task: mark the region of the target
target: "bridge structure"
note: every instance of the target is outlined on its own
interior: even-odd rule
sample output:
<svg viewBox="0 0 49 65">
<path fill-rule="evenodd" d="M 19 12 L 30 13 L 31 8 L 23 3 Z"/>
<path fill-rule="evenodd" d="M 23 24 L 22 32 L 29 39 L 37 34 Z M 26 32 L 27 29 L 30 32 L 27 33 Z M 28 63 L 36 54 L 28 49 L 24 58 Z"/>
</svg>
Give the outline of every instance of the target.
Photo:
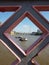
<svg viewBox="0 0 49 65">
<path fill-rule="evenodd" d="M 43 50 L 43 48 L 45 48 L 48 44 L 49 46 L 49 21 L 48 21 L 38 12 L 41 11 L 49 11 L 49 1 L 45 0 L 47 1 L 41 0 L 37 1 L 39 0 L 5 0 L 3 1 L 4 0 L 0 1 L 0 11 L 2 12 L 11 11 L 15 11 L 15 12 L 7 21 L 6 20 L 4 24 L 0 26 L 0 42 L 4 43 L 2 44 L 6 46 L 4 47 L 7 47 L 9 51 L 10 50 L 11 53 L 12 51 L 12 55 L 13 53 L 15 57 L 16 55 L 17 60 L 12 63 L 12 65 L 33 65 L 38 65 L 38 63 L 36 64 L 36 61 L 35 63 L 33 62 L 32 64 L 32 59 L 37 56 L 39 55 L 37 54 L 41 53 L 39 52 Z M 12 29 L 22 21 L 25 17 L 31 18 L 29 19 L 32 20 L 34 23 L 35 24 L 43 31 L 43 35 L 36 41 L 34 45 L 30 46 L 26 51 L 23 51 L 19 46 L 15 45 L 14 40 L 11 40 L 11 39 L 8 34 Z"/>
</svg>

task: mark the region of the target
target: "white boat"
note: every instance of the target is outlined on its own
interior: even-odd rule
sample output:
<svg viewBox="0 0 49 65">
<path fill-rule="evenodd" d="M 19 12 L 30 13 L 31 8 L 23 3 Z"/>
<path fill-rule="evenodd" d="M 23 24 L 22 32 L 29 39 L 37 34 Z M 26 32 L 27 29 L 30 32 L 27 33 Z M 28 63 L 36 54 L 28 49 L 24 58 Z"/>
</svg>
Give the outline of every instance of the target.
<svg viewBox="0 0 49 65">
<path fill-rule="evenodd" d="M 18 40 L 23 41 L 27 41 L 29 39 L 25 38 L 22 38 L 22 37 Z"/>
</svg>

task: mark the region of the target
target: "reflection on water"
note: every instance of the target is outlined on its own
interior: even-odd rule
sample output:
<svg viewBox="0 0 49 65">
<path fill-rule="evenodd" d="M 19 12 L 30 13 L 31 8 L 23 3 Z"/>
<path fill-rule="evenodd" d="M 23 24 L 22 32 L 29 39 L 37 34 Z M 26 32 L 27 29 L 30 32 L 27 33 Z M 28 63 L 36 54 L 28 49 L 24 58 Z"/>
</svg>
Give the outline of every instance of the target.
<svg viewBox="0 0 49 65">
<path fill-rule="evenodd" d="M 29 46 L 31 46 L 41 35 L 18 34 L 15 36 L 16 37 L 15 40 L 17 41 L 15 43 L 17 43 L 19 46 L 21 46 L 21 47 L 23 50 L 27 50 L 27 48 L 29 48 Z M 27 41 L 20 41 L 18 37 L 20 37 L 20 36 L 24 38 L 27 38 Z M 14 36 L 13 36 L 14 37 Z M 18 43 L 17 42 L 18 42 Z"/>
<path fill-rule="evenodd" d="M 49 65 L 49 46 L 48 46 L 42 50 L 38 56 L 34 58 L 40 65 Z"/>
<path fill-rule="evenodd" d="M 13 61 L 14 62 L 16 59 L 16 58 L 5 46 L 0 42 L 0 65 L 11 65 Z"/>
</svg>

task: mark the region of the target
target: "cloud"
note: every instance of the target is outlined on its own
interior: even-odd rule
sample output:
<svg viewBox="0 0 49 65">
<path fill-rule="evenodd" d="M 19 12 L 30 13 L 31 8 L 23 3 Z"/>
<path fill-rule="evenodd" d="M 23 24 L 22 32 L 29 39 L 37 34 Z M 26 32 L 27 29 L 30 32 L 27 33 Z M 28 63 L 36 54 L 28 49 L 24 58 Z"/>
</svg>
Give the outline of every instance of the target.
<svg viewBox="0 0 49 65">
<path fill-rule="evenodd" d="M 29 33 L 31 28 L 31 26 L 29 25 L 25 25 L 27 24 L 23 25 L 24 32 Z"/>
</svg>

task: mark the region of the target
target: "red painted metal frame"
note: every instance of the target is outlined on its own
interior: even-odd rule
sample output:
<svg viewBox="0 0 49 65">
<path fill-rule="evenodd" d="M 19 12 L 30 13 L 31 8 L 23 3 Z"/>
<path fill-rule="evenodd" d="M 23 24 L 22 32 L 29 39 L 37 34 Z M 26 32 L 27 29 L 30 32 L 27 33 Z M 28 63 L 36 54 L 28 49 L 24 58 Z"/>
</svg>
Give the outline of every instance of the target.
<svg viewBox="0 0 49 65">
<path fill-rule="evenodd" d="M 0 6 L 0 10 L 1 12 L 10 11 L 17 11 L 20 6 L 16 5 L 18 6 Z"/>
<path fill-rule="evenodd" d="M 34 59 L 36 56 L 32 58 L 31 61 L 31 62 L 36 65 L 41 65 Z M 47 45 L 39 52 L 37 56 L 40 54 L 41 54 L 42 50 L 44 50 L 47 46 L 48 48 L 49 42 L 48 45 Z M 48 36 L 49 34 L 45 35 Z M 34 62 L 32 62 L 32 61 L 33 61 Z"/>
<path fill-rule="evenodd" d="M 0 6 L 0 12 L 11 12 L 9 11 L 14 12 L 12 11 L 16 12 L 20 10 L 21 8 L 22 7 L 18 5 L 16 6 Z M 12 16 L 7 19 L 4 23 L 0 25 L 0 27 L 7 23 L 8 21 L 9 23 L 9 21 L 15 14 L 15 12 Z"/>
<path fill-rule="evenodd" d="M 26 57 L 36 46 L 37 45 L 41 44 L 39 42 L 43 41 L 45 36 L 46 36 L 47 32 L 47 29 L 40 23 L 39 22 L 30 12 L 26 11 L 19 19 L 18 17 L 18 20 L 13 23 L 4 33 L 4 35 L 17 47 Z M 12 40 L 9 36 L 10 31 L 20 23 L 25 17 L 27 17 L 36 25 L 42 30 L 43 34 L 38 40 L 33 43 L 35 44 L 33 44 L 26 50 L 25 51 L 18 46 L 14 41 L 15 40 Z"/>
<path fill-rule="evenodd" d="M 9 51 L 10 52 L 18 59 L 13 61 L 15 62 L 12 62 L 12 65 L 15 65 L 20 63 L 21 61 L 21 59 L 10 49 L 12 48 L 9 48 L 5 42 L 0 39 L 0 43 L 1 41 L 2 43 Z"/>
<path fill-rule="evenodd" d="M 41 65 L 34 59 L 31 60 L 31 61 L 33 65 Z"/>
<path fill-rule="evenodd" d="M 36 5 L 34 6 L 32 6 L 35 10 L 45 21 L 46 22 L 49 24 L 49 21 L 48 20 L 43 17 L 45 16 L 43 16 L 38 12 L 41 11 L 49 11 L 49 5 L 38 5 L 40 6 Z"/>
</svg>

